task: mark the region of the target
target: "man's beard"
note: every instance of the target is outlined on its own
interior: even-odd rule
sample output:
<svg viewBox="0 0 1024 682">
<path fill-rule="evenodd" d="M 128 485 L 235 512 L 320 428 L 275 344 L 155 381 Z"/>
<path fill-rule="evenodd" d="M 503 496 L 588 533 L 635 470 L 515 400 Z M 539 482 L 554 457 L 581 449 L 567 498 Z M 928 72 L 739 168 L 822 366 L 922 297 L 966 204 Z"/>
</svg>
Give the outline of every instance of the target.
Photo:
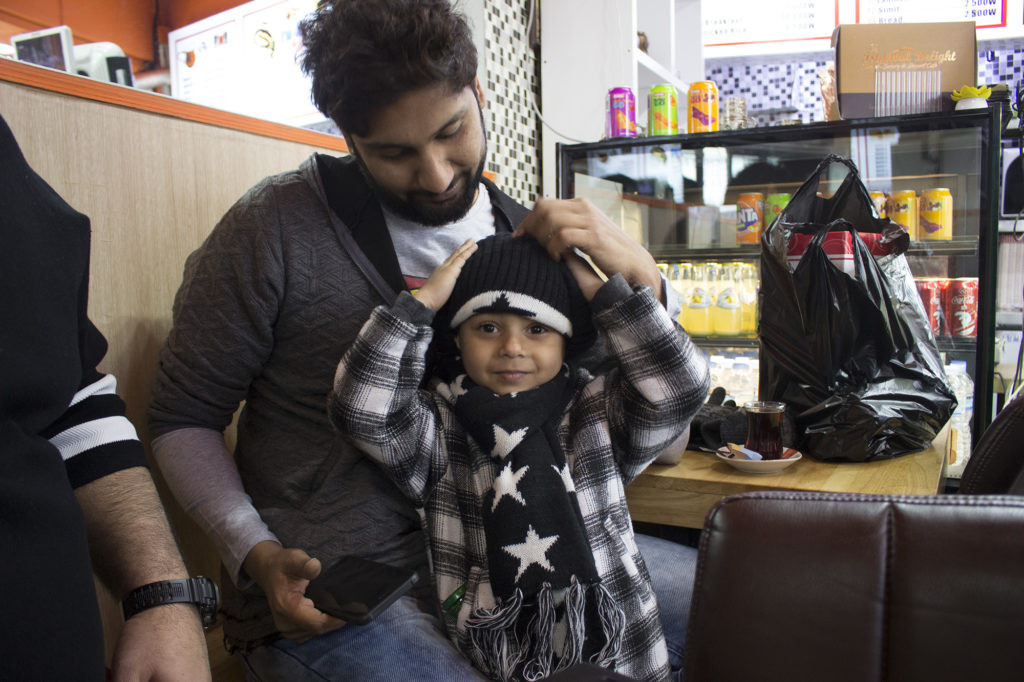
<svg viewBox="0 0 1024 682">
<path fill-rule="evenodd" d="M 487 149 L 485 140 L 479 163 L 474 171 L 463 171 L 453 179 L 453 185 L 461 179 L 465 182 L 461 194 L 441 205 L 433 204 L 425 205 L 415 201 L 416 193 L 411 193 L 409 198 L 404 199 L 379 185 L 366 167 L 359 155 L 355 155 L 360 170 L 380 203 L 399 216 L 418 223 L 430 226 L 441 226 L 463 218 L 474 203 L 484 170 Z"/>
</svg>

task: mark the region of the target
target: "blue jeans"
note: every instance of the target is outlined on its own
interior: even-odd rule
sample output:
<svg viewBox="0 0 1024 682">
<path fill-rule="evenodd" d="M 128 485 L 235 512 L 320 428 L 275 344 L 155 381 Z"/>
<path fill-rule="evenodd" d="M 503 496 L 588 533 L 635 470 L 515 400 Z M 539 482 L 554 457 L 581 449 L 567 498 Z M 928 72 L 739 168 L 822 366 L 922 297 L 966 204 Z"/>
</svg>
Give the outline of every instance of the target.
<svg viewBox="0 0 1024 682">
<path fill-rule="evenodd" d="M 429 607 L 409 595 L 399 599 L 375 620 L 364 626 L 347 625 L 301 644 L 282 638 L 240 656 L 249 682 L 351 681 L 356 682 L 476 682 L 484 679 L 454 647 L 443 633 L 440 622 L 432 613 L 422 610 Z"/>
<path fill-rule="evenodd" d="M 357 681 L 365 682 L 476 682 L 484 679 L 453 646 L 444 634 L 439 620 L 420 602 L 409 596 L 400 599 L 375 620 L 364 626 L 348 625 L 300 645 L 282 638 L 240 656 L 249 682 Z M 658 601 L 672 669 L 676 671 L 681 667 L 682 653 L 691 598 L 696 556 L 696 549 L 666 540 L 638 534 L 635 539 L 647 565 Z"/>
</svg>

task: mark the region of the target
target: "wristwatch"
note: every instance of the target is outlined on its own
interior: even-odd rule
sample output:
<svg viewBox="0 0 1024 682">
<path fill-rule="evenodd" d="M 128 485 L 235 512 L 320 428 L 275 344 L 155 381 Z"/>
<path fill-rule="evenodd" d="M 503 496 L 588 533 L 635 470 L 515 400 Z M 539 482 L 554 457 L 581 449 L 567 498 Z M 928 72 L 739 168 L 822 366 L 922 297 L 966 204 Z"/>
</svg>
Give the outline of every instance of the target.
<svg viewBox="0 0 1024 682">
<path fill-rule="evenodd" d="M 203 627 L 208 628 L 216 622 L 220 599 L 219 590 L 215 582 L 202 576 L 192 578 L 157 581 L 137 588 L 130 592 L 122 602 L 123 615 L 125 620 L 142 611 L 160 605 L 176 603 L 192 603 L 198 607 Z"/>
</svg>

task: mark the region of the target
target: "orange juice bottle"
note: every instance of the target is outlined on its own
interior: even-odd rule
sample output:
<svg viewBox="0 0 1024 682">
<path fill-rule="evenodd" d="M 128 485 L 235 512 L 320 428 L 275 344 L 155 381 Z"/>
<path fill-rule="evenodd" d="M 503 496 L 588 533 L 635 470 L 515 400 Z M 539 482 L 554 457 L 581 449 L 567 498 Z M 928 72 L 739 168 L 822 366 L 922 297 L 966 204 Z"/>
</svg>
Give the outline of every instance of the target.
<svg viewBox="0 0 1024 682">
<path fill-rule="evenodd" d="M 735 264 L 730 263 L 722 266 L 719 271 L 719 278 L 717 284 L 715 296 L 715 303 L 711 312 L 713 332 L 717 335 L 734 336 L 740 333 L 742 322 L 742 313 L 738 282 L 736 276 L 738 272 Z"/>
<path fill-rule="evenodd" d="M 707 278 L 707 268 L 705 264 L 694 264 L 692 284 L 686 294 L 683 304 L 681 323 L 688 334 L 696 336 L 706 336 L 712 333 L 711 307 L 713 302 L 709 289 Z"/>
<path fill-rule="evenodd" d="M 757 274 L 756 267 L 749 263 L 739 263 L 740 273 L 740 283 L 739 287 L 741 311 L 741 332 L 751 334 L 756 333 L 757 319 Z"/>
</svg>

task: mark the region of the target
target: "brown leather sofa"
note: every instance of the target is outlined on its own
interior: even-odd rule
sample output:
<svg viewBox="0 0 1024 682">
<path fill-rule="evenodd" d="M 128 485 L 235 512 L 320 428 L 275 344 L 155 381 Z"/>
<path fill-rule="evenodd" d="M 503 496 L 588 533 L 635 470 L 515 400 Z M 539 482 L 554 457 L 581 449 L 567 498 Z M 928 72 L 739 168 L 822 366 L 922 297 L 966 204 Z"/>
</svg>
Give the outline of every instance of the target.
<svg viewBox="0 0 1024 682">
<path fill-rule="evenodd" d="M 709 512 L 702 535 L 684 664 L 685 682 L 773 681 L 858 682 L 885 681 L 995 681 L 1024 679 L 1024 497 L 953 495 L 919 497 L 783 492 L 756 492 L 724 498 Z"/>
<path fill-rule="evenodd" d="M 965 494 L 987 494 L 1004 493 L 1024 495 L 1024 393 L 1003 407 L 994 420 L 984 432 L 973 449 L 962 476 L 958 492 Z"/>
</svg>

